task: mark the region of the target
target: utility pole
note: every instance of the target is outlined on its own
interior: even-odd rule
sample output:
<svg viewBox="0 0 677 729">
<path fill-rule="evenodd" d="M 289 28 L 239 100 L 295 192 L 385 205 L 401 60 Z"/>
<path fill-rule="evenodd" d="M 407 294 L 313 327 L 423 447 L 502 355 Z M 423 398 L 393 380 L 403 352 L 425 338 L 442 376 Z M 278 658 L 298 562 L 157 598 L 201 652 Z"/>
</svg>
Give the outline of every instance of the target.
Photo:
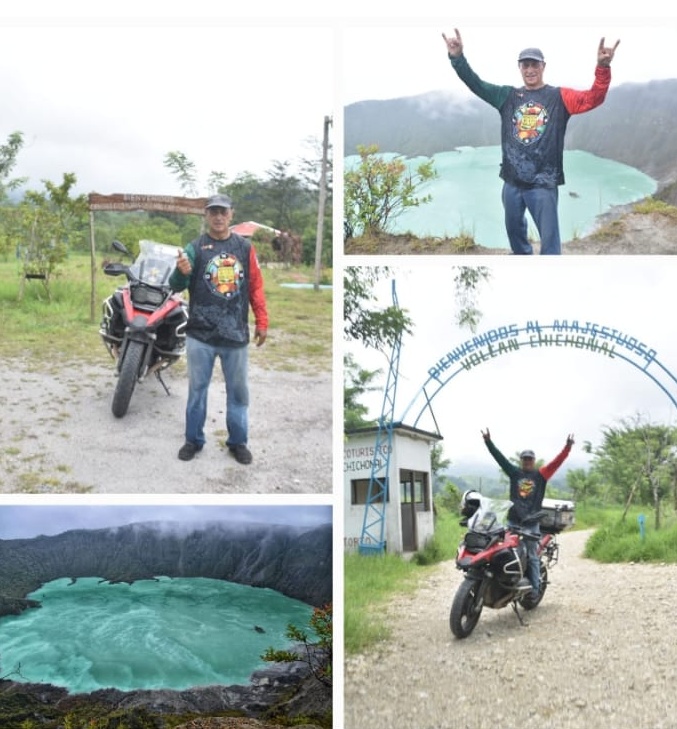
<svg viewBox="0 0 677 729">
<path fill-rule="evenodd" d="M 324 116 L 324 123 L 321 174 L 319 188 L 318 215 L 317 222 L 315 258 L 315 273 L 314 290 L 319 290 L 321 271 L 322 245 L 324 221 L 324 215 L 327 190 L 328 143 L 329 127 L 332 122 L 332 118 L 328 116 Z"/>
</svg>

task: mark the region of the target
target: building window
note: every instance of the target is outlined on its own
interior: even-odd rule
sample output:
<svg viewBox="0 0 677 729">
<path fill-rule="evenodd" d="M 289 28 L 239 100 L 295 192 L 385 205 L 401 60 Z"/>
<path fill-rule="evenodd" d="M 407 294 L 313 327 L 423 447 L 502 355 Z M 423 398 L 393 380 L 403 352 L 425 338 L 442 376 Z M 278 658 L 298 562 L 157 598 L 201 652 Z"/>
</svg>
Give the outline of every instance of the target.
<svg viewBox="0 0 677 729">
<path fill-rule="evenodd" d="M 414 503 L 417 511 L 430 511 L 430 506 L 428 487 L 428 480 L 429 474 L 425 472 L 412 471 L 404 469 L 400 471 L 400 497 L 401 503 Z"/>
<path fill-rule="evenodd" d="M 366 504 L 369 491 L 369 487 L 370 479 L 359 479 L 355 480 L 351 480 L 351 505 L 355 505 Z M 388 479 L 384 479 L 380 482 L 385 485 L 386 491 L 386 502 L 389 502 L 388 485 Z M 371 503 L 383 503 L 382 493 L 378 498 Z M 378 484 L 375 481 L 373 493 L 376 494 L 379 488 Z"/>
</svg>

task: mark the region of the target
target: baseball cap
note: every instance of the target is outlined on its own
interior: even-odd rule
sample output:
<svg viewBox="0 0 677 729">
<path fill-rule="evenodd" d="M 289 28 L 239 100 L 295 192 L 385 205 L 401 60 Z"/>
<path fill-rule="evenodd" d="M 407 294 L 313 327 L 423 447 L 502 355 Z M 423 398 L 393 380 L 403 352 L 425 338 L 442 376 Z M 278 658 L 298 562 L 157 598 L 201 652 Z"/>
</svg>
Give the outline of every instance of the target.
<svg viewBox="0 0 677 729">
<path fill-rule="evenodd" d="M 518 59 L 518 63 L 524 60 L 533 60 L 541 62 L 545 62 L 543 54 L 541 50 L 537 48 L 527 48 L 520 52 Z"/>
<path fill-rule="evenodd" d="M 531 458 L 531 459 L 535 459 L 535 454 L 533 450 L 523 450 L 520 454 L 520 459 Z"/>
<path fill-rule="evenodd" d="M 214 207 L 232 208 L 233 206 L 231 198 L 227 195 L 223 194 L 217 194 L 208 198 L 205 208 L 206 209 Z"/>
</svg>

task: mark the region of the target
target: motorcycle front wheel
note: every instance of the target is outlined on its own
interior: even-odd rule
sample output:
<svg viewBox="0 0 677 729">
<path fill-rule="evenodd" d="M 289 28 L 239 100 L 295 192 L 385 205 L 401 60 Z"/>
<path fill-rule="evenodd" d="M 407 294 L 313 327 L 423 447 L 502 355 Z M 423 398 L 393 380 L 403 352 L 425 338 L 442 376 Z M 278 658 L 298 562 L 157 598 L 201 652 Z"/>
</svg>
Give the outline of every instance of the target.
<svg viewBox="0 0 677 729">
<path fill-rule="evenodd" d="M 127 412 L 138 377 L 145 350 L 145 345 L 139 342 L 134 341 L 130 341 L 126 350 L 123 361 L 121 365 L 118 379 L 112 402 L 112 411 L 115 416 L 119 418 L 123 417 Z"/>
<path fill-rule="evenodd" d="M 483 603 L 480 594 L 481 580 L 466 579 L 459 586 L 453 600 L 450 613 L 450 628 L 455 637 L 460 639 L 465 638 L 471 634 L 478 622 L 482 611 Z"/>
</svg>

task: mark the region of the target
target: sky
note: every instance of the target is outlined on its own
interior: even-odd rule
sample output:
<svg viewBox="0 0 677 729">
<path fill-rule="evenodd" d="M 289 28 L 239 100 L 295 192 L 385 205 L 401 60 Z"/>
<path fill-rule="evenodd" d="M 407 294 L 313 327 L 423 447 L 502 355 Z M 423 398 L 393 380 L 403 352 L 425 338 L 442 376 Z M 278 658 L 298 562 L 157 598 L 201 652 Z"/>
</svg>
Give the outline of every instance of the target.
<svg viewBox="0 0 677 729">
<path fill-rule="evenodd" d="M 403 339 L 396 397 L 395 420 L 413 426 L 422 401 L 418 399 L 431 367 L 465 341 L 486 332 L 513 325 L 524 328 L 529 320 L 551 325 L 556 320 L 578 320 L 581 327 L 587 321 L 618 330 L 656 351 L 655 360 L 677 376 L 677 346 L 671 312 L 675 312 L 677 263 L 672 257 L 588 257 L 559 258 L 555 261 L 524 260 L 517 269 L 515 260 L 492 262 L 490 280 L 481 287 L 477 304 L 484 315 L 475 335 L 454 325 L 453 266 L 447 261 L 423 259 L 410 266 L 395 261 L 392 268 L 399 305 L 408 311 L 414 322 L 414 334 Z M 653 361 L 643 371 L 618 357 L 562 346 L 525 347 L 493 357 L 454 377 L 432 399 L 432 409 L 442 437 L 443 455 L 455 464 L 491 464 L 480 431 L 489 427 L 494 442 L 508 457 L 527 447 L 548 462 L 561 450 L 569 433 L 573 433 L 577 443 L 567 465 L 584 468 L 590 460 L 581 447 L 585 440 L 599 446 L 602 428 L 639 415 L 646 420 L 677 426 L 677 409 L 668 396 L 647 374 L 652 374 L 677 401 L 677 385 Z M 353 354 L 363 368 L 384 370 L 379 383 L 382 389 L 388 369 L 388 358 L 347 343 L 344 349 Z M 383 390 L 362 398 L 374 418 L 381 413 Z M 392 280 L 388 278 L 377 286 L 379 304 L 390 305 Z M 435 422 L 426 411 L 417 427 L 435 432 Z M 616 351 L 642 363 L 647 361 L 616 343 Z"/>
<path fill-rule="evenodd" d="M 314 526 L 332 521 L 331 506 L 303 505 L 286 506 L 280 505 L 170 505 L 114 504 L 104 505 L 62 504 L 46 504 L 32 505 L 0 504 L 0 539 L 29 538 L 40 535 L 54 535 L 73 529 L 92 529 L 112 527 L 147 521 L 180 522 L 231 521 Z"/>
<path fill-rule="evenodd" d="M 185 195 L 163 162 L 168 151 L 181 151 L 196 164 L 201 195 L 207 194 L 206 179 L 212 170 L 224 172 L 229 180 L 246 170 L 263 177 L 274 161 L 292 161 L 292 170 L 302 157 L 316 157 L 316 152 L 305 144 L 308 137 L 322 138 L 325 116 L 333 115 L 333 79 L 332 28 L 326 27 L 255 25 L 224 19 L 208 22 L 197 19 L 177 24 L 158 18 L 154 21 L 120 20 L 112 23 L 104 20 L 5 22 L 0 28 L 0 97 L 4 101 L 0 126 L 0 145 L 15 129 L 24 133 L 25 143 L 11 177 L 29 176 L 32 189 L 42 189 L 41 179 L 60 181 L 63 172 L 76 172 L 78 193 Z"/>
<path fill-rule="evenodd" d="M 423 21 L 418 25 L 373 28 L 368 26 L 345 28 L 343 42 L 351 50 L 341 58 L 342 100 L 344 105 L 363 100 L 390 99 L 443 90 L 462 98 L 470 98 L 471 93 L 458 79 L 450 65 L 442 33 L 452 37 L 457 26 L 463 39 L 464 53 L 471 66 L 484 81 L 497 84 L 522 85 L 516 58 L 523 48 L 540 47 L 546 60 L 545 83 L 583 89 L 592 85 L 600 38 L 605 37 L 605 45 L 611 46 L 620 39 L 612 65 L 612 87 L 627 82 L 643 82 L 654 79 L 677 78 L 677 61 L 673 50 L 677 41 L 677 25 L 664 20 L 624 21 L 618 19 L 590 22 L 560 18 L 547 24 L 518 17 L 509 19 L 462 21 L 449 14 L 448 19 L 435 25 Z M 377 73 L 367 73 L 364 69 L 379 69 Z"/>
</svg>

